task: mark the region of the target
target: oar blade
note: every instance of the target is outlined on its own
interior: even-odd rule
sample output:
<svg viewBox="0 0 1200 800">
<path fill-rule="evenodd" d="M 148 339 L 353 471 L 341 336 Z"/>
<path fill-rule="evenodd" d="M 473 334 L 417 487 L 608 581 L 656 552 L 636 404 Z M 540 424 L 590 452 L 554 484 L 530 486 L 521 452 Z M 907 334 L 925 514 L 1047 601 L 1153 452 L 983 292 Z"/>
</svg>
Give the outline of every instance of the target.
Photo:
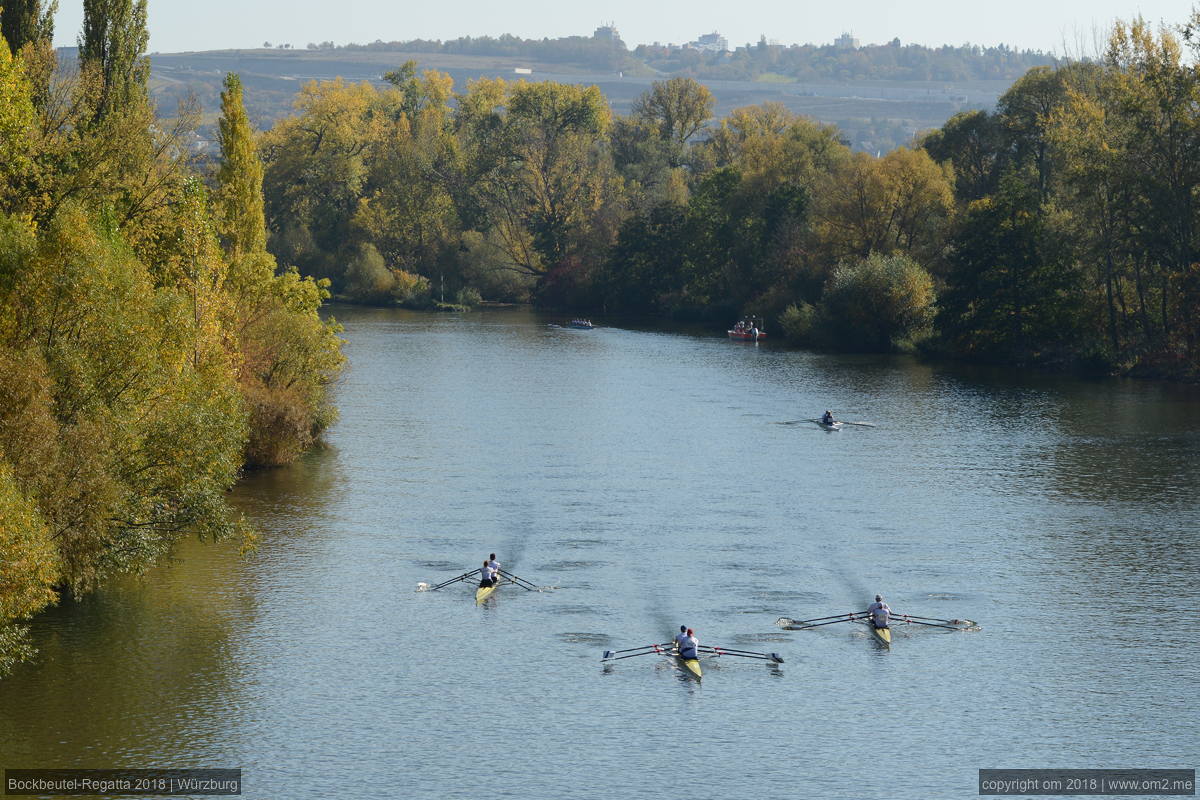
<svg viewBox="0 0 1200 800">
<path fill-rule="evenodd" d="M 480 569 L 475 569 L 431 587 L 427 590 L 437 590 L 453 583 L 463 581 L 480 572 Z"/>
</svg>

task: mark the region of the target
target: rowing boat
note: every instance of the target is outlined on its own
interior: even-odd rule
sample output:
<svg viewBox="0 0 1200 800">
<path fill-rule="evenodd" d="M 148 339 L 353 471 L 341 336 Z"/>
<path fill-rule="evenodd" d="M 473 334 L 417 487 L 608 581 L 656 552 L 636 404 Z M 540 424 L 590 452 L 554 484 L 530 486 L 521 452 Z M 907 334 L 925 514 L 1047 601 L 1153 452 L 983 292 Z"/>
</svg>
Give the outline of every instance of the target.
<svg viewBox="0 0 1200 800">
<path fill-rule="evenodd" d="M 478 587 L 475 598 L 477 604 L 482 604 L 497 590 L 499 583 L 486 587 Z"/>
<path fill-rule="evenodd" d="M 891 635 L 891 630 L 888 628 L 878 628 L 874 626 L 874 624 L 869 621 L 866 623 L 876 638 L 886 645 L 890 646 L 892 640 Z"/>
<path fill-rule="evenodd" d="M 865 625 L 870 629 L 875 639 L 889 647 L 892 643 L 892 632 L 890 627 L 876 628 L 869 610 L 862 612 L 851 612 L 803 620 L 797 620 L 787 617 L 782 617 L 776 620 L 776 624 L 789 630 L 804 630 L 847 622 Z M 959 631 L 975 631 L 980 630 L 979 624 L 969 619 L 943 619 L 890 612 L 889 617 L 890 622 Z"/>
<path fill-rule="evenodd" d="M 826 430 L 835 431 L 839 430 L 844 426 L 844 422 L 836 421 L 829 423 L 819 420 L 815 422 L 822 428 Z"/>
<path fill-rule="evenodd" d="M 648 655 L 663 655 L 671 657 L 681 668 L 685 674 L 697 680 L 701 679 L 703 674 L 699 658 L 683 658 L 674 643 L 653 644 L 616 651 L 605 650 L 601 662 L 608 662 Z M 783 659 L 778 653 L 762 653 L 721 647 L 701 645 L 697 647 L 697 656 L 702 654 L 707 658 L 727 656 L 764 660 L 772 664 L 783 664 Z"/>
<path fill-rule="evenodd" d="M 676 652 L 674 655 L 677 661 L 680 662 L 685 672 L 698 680 L 702 679 L 702 671 L 700 663 L 697 658 L 684 658 Z"/>
</svg>

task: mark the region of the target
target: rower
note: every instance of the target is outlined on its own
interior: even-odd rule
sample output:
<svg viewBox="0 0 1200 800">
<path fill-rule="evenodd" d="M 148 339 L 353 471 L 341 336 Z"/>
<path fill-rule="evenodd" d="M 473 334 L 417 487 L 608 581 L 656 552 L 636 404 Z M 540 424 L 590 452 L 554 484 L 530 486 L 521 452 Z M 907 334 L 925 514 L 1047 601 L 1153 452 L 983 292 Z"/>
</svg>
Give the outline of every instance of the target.
<svg viewBox="0 0 1200 800">
<path fill-rule="evenodd" d="M 685 633 L 682 639 L 677 638 L 679 649 L 679 657 L 685 659 L 693 659 L 698 658 L 697 649 L 699 642 L 692 629 L 688 628 Z"/>
<path fill-rule="evenodd" d="M 833 424 L 835 421 L 831 411 L 827 409 L 823 416 L 821 420 L 822 423 L 828 425 Z"/>
<path fill-rule="evenodd" d="M 878 594 L 875 597 L 875 602 L 870 605 L 867 611 L 871 618 L 871 621 L 875 629 L 889 629 L 888 625 L 891 613 L 891 609 L 883 600 L 882 596 Z"/>
<path fill-rule="evenodd" d="M 491 553 L 488 560 L 488 564 L 495 572 L 498 577 L 500 570 L 500 566 L 496 559 L 496 553 Z"/>
<path fill-rule="evenodd" d="M 488 561 L 485 560 L 480 571 L 481 577 L 480 588 L 485 588 L 495 586 L 498 582 L 497 571 L 490 566 Z"/>
<path fill-rule="evenodd" d="M 682 651 L 684 643 L 687 638 L 687 629 L 686 625 L 681 625 L 679 633 L 675 635 L 674 642 L 677 648 Z"/>
</svg>

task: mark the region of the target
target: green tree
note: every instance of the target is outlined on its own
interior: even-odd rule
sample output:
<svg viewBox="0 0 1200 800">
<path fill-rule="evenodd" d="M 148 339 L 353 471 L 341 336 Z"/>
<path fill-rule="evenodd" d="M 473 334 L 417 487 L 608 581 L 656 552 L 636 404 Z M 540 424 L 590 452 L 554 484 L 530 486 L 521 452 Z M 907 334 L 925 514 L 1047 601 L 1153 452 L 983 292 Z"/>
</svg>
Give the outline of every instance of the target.
<svg viewBox="0 0 1200 800">
<path fill-rule="evenodd" d="M 998 101 L 998 113 L 1013 145 L 1014 157 L 1018 165 L 1031 162 L 1039 196 L 1043 202 L 1051 195 L 1054 160 L 1047 133 L 1052 115 L 1066 99 L 1067 83 L 1064 71 L 1048 67 L 1035 67 L 1018 80 Z"/>
<path fill-rule="evenodd" d="M 339 79 L 331 82 L 305 84 L 295 102 L 298 114 L 275 125 L 263 138 L 262 151 L 265 165 L 264 190 L 271 249 L 283 262 L 298 265 L 307 275 L 333 279 L 335 288 L 341 289 L 344 259 L 357 245 L 352 222 L 366 186 L 371 145 L 380 139 L 379 130 L 385 121 L 370 111 L 378 99 L 378 92 L 367 83 L 349 84 Z"/>
<path fill-rule="evenodd" d="M 597 88 L 544 82 L 499 87 L 506 92 L 503 114 L 496 114 L 494 104 L 483 115 L 476 112 L 485 104 L 467 99 L 462 129 L 468 138 L 467 150 L 483 169 L 479 172 L 475 192 L 481 207 L 488 209 L 489 223 L 497 229 L 512 268 L 537 277 L 567 262 L 581 242 L 582 227 L 603 204 L 606 161 L 601 145 L 610 116 L 607 104 Z"/>
<path fill-rule="evenodd" d="M 101 88 L 95 111 L 98 119 L 115 110 L 146 97 L 150 66 L 146 53 L 149 37 L 147 22 L 147 0 L 84 0 L 83 30 L 78 40 L 80 62 L 83 69 L 93 71 L 100 76 Z"/>
<path fill-rule="evenodd" d="M 10 52 L 17 54 L 27 45 L 53 41 L 54 16 L 57 11 L 58 0 L 51 0 L 43 6 L 42 0 L 6 0 L 0 8 L 0 31 L 7 42 Z"/>
<path fill-rule="evenodd" d="M 230 265 L 224 288 L 226 329 L 234 331 L 239 389 L 249 417 L 244 459 L 250 466 L 272 466 L 289 463 L 310 446 L 335 417 L 327 392 L 342 364 L 336 321 L 323 322 L 317 311 L 328 295 L 328 281 L 300 277 L 293 268 L 276 275 L 276 261 L 266 250 L 263 172 L 243 105 L 240 80 L 232 74 L 227 77 L 219 125 L 222 159 L 217 171 L 217 227 L 222 230 Z"/>
<path fill-rule="evenodd" d="M 57 555 L 47 527 L 36 506 L 15 481 L 11 467 L 0 456 L 0 677 L 4 676 L 16 662 L 27 659 L 32 653 L 27 640 L 27 629 L 17 624 L 58 599 L 52 587 L 58 575 Z"/>
<path fill-rule="evenodd" d="M 1007 165 L 1009 157 L 1005 132 L 998 117 L 981 110 L 958 112 L 939 129 L 926 134 L 919 144 L 939 164 L 951 163 L 955 178 L 955 194 L 961 206 L 980 199 L 994 192 Z"/>
<path fill-rule="evenodd" d="M 825 175 L 822 181 L 817 210 L 817 233 L 822 251 L 835 261 L 866 257 L 875 252 L 886 254 L 899 251 L 931 263 L 939 256 L 945 228 L 954 210 L 951 170 L 937 165 L 926 151 L 899 148 L 879 159 L 857 152 L 841 166 Z"/>
<path fill-rule="evenodd" d="M 19 61 L 11 57 L 6 44 L 0 40 L 0 208 L 14 211 L 24 198 L 30 173 L 33 167 L 33 136 L 36 118 L 30 86 Z"/>
<path fill-rule="evenodd" d="M 657 81 L 645 92 L 635 100 L 632 109 L 632 117 L 654 129 L 661 140 L 671 143 L 681 152 L 684 144 L 698 132 L 712 116 L 715 99 L 709 89 L 691 78 L 677 77 L 664 81 Z"/>
<path fill-rule="evenodd" d="M 839 265 L 832 274 L 823 295 L 825 334 L 836 347 L 861 351 L 884 352 L 907 348 L 930 335 L 936 311 L 936 297 L 931 276 L 917 263 L 903 254 L 886 255 L 874 253 L 866 258 Z M 796 326 L 803 315 L 798 313 L 792 324 Z"/>
<path fill-rule="evenodd" d="M 265 251 L 266 232 L 262 190 L 263 168 L 257 152 L 254 134 L 244 107 L 242 82 L 235 72 L 226 76 L 221 97 L 222 113 L 218 123 L 218 137 L 221 159 L 216 177 L 218 187 L 214 195 L 214 211 L 222 241 L 229 258 L 236 264 L 248 255 Z"/>
<path fill-rule="evenodd" d="M 1077 337 L 1081 304 L 1078 278 L 1064 240 L 1051 221 L 1050 210 L 1038 203 L 1036 183 L 1015 176 L 1004 179 L 999 193 L 971 204 L 958 234 L 952 240 L 953 251 L 938 326 L 951 350 L 962 357 L 1022 364 L 1067 360 Z"/>
</svg>

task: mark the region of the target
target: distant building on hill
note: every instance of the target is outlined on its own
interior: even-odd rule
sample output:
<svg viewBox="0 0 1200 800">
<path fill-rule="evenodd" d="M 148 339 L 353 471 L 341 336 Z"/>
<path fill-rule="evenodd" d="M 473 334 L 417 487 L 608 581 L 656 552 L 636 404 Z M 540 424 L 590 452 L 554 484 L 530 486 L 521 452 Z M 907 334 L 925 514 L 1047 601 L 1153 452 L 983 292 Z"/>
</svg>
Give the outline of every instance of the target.
<svg viewBox="0 0 1200 800">
<path fill-rule="evenodd" d="M 614 41 L 619 41 L 620 37 L 614 23 L 609 23 L 595 29 L 593 35 L 593 39 L 597 40 Z"/>
<path fill-rule="evenodd" d="M 860 45 L 860 40 L 849 33 L 843 33 L 839 38 L 835 40 L 834 44 L 837 49 L 846 50 L 850 50 L 859 49 Z"/>
<path fill-rule="evenodd" d="M 714 31 L 712 33 L 699 36 L 696 41 L 689 43 L 690 48 L 704 51 L 721 52 L 726 52 L 729 50 L 727 38 Z"/>
</svg>

